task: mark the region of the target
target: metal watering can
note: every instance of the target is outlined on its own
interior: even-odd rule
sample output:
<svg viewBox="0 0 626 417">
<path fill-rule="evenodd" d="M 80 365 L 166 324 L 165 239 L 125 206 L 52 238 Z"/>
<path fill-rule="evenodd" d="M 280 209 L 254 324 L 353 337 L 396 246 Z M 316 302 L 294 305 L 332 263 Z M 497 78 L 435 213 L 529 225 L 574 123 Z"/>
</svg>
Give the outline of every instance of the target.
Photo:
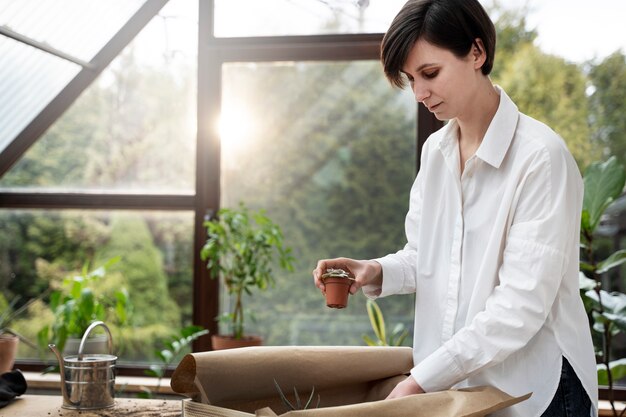
<svg viewBox="0 0 626 417">
<path fill-rule="evenodd" d="M 105 408 L 114 406 L 115 368 L 116 356 L 109 354 L 82 354 L 88 336 L 95 327 L 102 326 L 108 335 L 108 352 L 112 353 L 112 337 L 109 328 L 101 321 L 95 321 L 87 328 L 82 338 L 77 355 L 66 356 L 62 358 L 60 353 L 54 344 L 48 344 L 49 348 L 53 351 L 59 361 L 61 380 L 61 387 L 63 398 L 62 408 L 84 410 Z"/>
</svg>

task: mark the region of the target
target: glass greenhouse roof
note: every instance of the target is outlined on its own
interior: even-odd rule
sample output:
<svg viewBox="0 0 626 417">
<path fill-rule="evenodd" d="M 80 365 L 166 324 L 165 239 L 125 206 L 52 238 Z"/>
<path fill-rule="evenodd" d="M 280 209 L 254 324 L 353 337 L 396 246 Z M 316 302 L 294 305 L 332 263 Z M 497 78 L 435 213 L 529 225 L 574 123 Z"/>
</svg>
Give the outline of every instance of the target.
<svg viewBox="0 0 626 417">
<path fill-rule="evenodd" d="M 44 2 L 37 0 L 0 0 L 0 95 L 0 153 L 83 68 L 81 63 L 88 63 L 142 5 L 146 0 L 100 0 L 87 2 L 80 0 L 57 0 L 53 2 Z M 15 39 L 18 38 L 57 51 L 63 58 Z"/>
</svg>

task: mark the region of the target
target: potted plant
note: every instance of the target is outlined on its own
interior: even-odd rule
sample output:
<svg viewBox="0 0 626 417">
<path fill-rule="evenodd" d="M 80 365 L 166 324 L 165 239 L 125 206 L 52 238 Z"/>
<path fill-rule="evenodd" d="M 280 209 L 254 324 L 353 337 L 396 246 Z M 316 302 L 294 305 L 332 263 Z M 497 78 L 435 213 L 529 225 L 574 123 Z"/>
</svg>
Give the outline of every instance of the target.
<svg viewBox="0 0 626 417">
<path fill-rule="evenodd" d="M 251 211 L 241 202 L 238 208 L 223 208 L 218 211 L 217 217 L 203 223 L 207 229 L 208 238 L 201 252 L 201 258 L 206 262 L 212 279 L 222 277 L 226 289 L 232 300 L 230 311 L 222 315 L 220 320 L 229 322 L 230 335 L 212 335 L 213 349 L 261 345 L 261 337 L 245 335 L 244 325 L 246 317 L 243 306 L 243 294 L 252 295 L 254 289 L 265 290 L 275 283 L 272 273 L 273 262 L 277 261 L 283 270 L 293 271 L 291 249 L 284 244 L 281 229 L 262 211 Z"/>
<path fill-rule="evenodd" d="M 626 250 L 619 250 L 602 259 L 597 252 L 598 244 L 595 239 L 597 230 L 602 222 L 604 211 L 622 194 L 626 180 L 626 171 L 614 156 L 603 163 L 593 163 L 585 170 L 583 207 L 581 218 L 581 235 L 580 290 L 592 327 L 592 332 L 598 363 L 597 368 L 599 385 L 606 386 L 613 416 L 623 415 L 616 408 L 614 402 L 614 381 L 626 377 L 626 358 L 612 359 L 612 341 L 621 333 L 626 333 L 626 294 L 610 290 L 611 281 L 603 278 L 606 273 L 626 262 Z"/>
<path fill-rule="evenodd" d="M 41 297 L 31 299 L 20 307 L 16 309 L 15 307 L 21 298 L 18 296 L 13 298 L 11 302 L 7 304 L 6 300 L 1 293 L 0 298 L 0 312 L 0 374 L 11 370 L 14 363 L 18 347 L 20 341 L 37 350 L 35 345 L 10 327 L 15 319 L 26 310 L 36 300 Z"/>
<path fill-rule="evenodd" d="M 94 289 L 96 283 L 102 280 L 106 275 L 106 269 L 119 260 L 119 256 L 108 261 L 102 266 L 90 271 L 88 264 L 84 265 L 80 274 L 66 277 L 63 281 L 60 289 L 54 290 L 50 296 L 50 307 L 54 314 L 53 324 L 44 326 L 38 333 L 38 341 L 41 348 L 45 350 L 49 343 L 54 343 L 60 351 L 66 354 L 76 354 L 82 337 L 88 326 L 95 321 L 114 322 L 120 325 L 127 324 L 128 317 L 129 301 L 127 291 L 123 288 L 116 290 L 112 294 L 99 292 Z M 103 335 L 88 338 L 83 353 L 101 353 L 107 351 L 107 338 Z"/>
<path fill-rule="evenodd" d="M 328 268 L 322 276 L 322 281 L 324 282 L 325 288 L 326 303 L 329 308 L 344 308 L 347 306 L 349 293 L 349 289 L 354 279 L 343 269 L 338 269 Z"/>
</svg>

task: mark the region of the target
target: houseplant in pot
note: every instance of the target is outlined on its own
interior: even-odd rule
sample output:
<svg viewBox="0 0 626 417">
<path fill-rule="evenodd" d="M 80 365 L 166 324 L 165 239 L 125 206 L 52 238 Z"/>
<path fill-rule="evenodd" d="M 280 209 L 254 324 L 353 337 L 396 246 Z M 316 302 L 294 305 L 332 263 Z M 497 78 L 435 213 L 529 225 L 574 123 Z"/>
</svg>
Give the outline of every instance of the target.
<svg viewBox="0 0 626 417">
<path fill-rule="evenodd" d="M 602 253 L 601 236 L 600 229 L 604 228 L 604 233 L 613 228 L 618 220 L 614 219 L 607 212 L 612 203 L 619 199 L 623 192 L 626 181 L 626 170 L 614 156 L 603 162 L 594 162 L 587 167 L 584 176 L 584 195 L 581 219 L 581 245 L 580 276 L 579 280 L 581 295 L 590 320 L 592 332 L 598 363 L 597 368 L 599 385 L 607 388 L 606 393 L 611 407 L 612 415 L 616 417 L 624 415 L 615 404 L 615 382 L 626 377 L 626 357 L 612 357 L 618 353 L 613 345 L 614 340 L 626 332 L 626 294 L 611 290 L 616 288 L 614 281 L 619 275 L 610 276 L 610 272 L 626 263 L 626 250 L 622 249 L 611 253 Z M 616 239 L 609 233 L 609 239 Z"/>
<path fill-rule="evenodd" d="M 32 298 L 20 307 L 15 308 L 21 298 L 17 296 L 12 299 L 9 304 L 5 298 L 4 295 L 0 294 L 0 374 L 11 370 L 14 363 L 18 347 L 20 341 L 37 350 L 35 345 L 10 327 L 15 319 L 25 312 L 32 303 L 41 297 Z"/>
<path fill-rule="evenodd" d="M 350 286 L 354 280 L 344 269 L 338 269 L 328 268 L 324 274 L 322 274 L 322 280 L 324 283 L 325 288 L 324 292 L 326 297 L 326 303 L 329 308 L 344 308 L 347 306 Z"/>
<path fill-rule="evenodd" d="M 230 328 L 230 335 L 212 335 L 213 349 L 261 345 L 261 339 L 257 336 L 250 336 L 245 333 L 244 325 L 246 316 L 243 305 L 243 294 L 252 295 L 254 289 L 265 290 L 275 282 L 271 271 L 276 261 L 283 270 L 293 271 L 291 249 L 284 244 L 282 230 L 262 211 L 252 211 L 242 203 L 236 208 L 223 208 L 218 211 L 217 217 L 205 222 L 208 238 L 201 252 L 201 258 L 206 261 L 212 279 L 222 277 L 225 288 L 232 301 L 230 311 L 222 315 L 220 320 L 227 322 Z"/>
<path fill-rule="evenodd" d="M 86 329 L 93 321 L 102 321 L 108 324 L 126 325 L 128 319 L 129 303 L 127 291 L 123 288 L 119 288 L 112 291 L 104 291 L 98 288 L 98 283 L 106 278 L 106 268 L 119 261 L 119 257 L 108 260 L 103 266 L 90 270 L 88 264 L 83 265 L 81 273 L 64 278 L 59 288 L 51 292 L 49 305 L 54 314 L 54 320 L 52 324 L 46 325 L 38 332 L 38 343 L 43 350 L 50 343 L 55 344 L 59 350 L 65 354 L 76 354 L 82 337 Z M 107 349 L 107 336 L 100 335 L 87 339 L 83 353 L 104 353 Z"/>
</svg>

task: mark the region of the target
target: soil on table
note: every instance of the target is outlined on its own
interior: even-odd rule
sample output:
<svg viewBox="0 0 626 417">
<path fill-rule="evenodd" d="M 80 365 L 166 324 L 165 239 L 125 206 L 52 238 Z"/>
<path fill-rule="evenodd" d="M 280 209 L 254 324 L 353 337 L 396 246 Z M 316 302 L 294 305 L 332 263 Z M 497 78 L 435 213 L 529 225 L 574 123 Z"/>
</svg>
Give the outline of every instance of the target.
<svg viewBox="0 0 626 417">
<path fill-rule="evenodd" d="M 123 399 L 115 399 L 115 405 L 111 408 L 92 410 L 72 410 L 59 407 L 56 411 L 58 416 L 69 417 L 180 417 L 182 413 L 182 405 L 180 400 L 142 400 L 139 405 L 131 399 Z"/>
</svg>

